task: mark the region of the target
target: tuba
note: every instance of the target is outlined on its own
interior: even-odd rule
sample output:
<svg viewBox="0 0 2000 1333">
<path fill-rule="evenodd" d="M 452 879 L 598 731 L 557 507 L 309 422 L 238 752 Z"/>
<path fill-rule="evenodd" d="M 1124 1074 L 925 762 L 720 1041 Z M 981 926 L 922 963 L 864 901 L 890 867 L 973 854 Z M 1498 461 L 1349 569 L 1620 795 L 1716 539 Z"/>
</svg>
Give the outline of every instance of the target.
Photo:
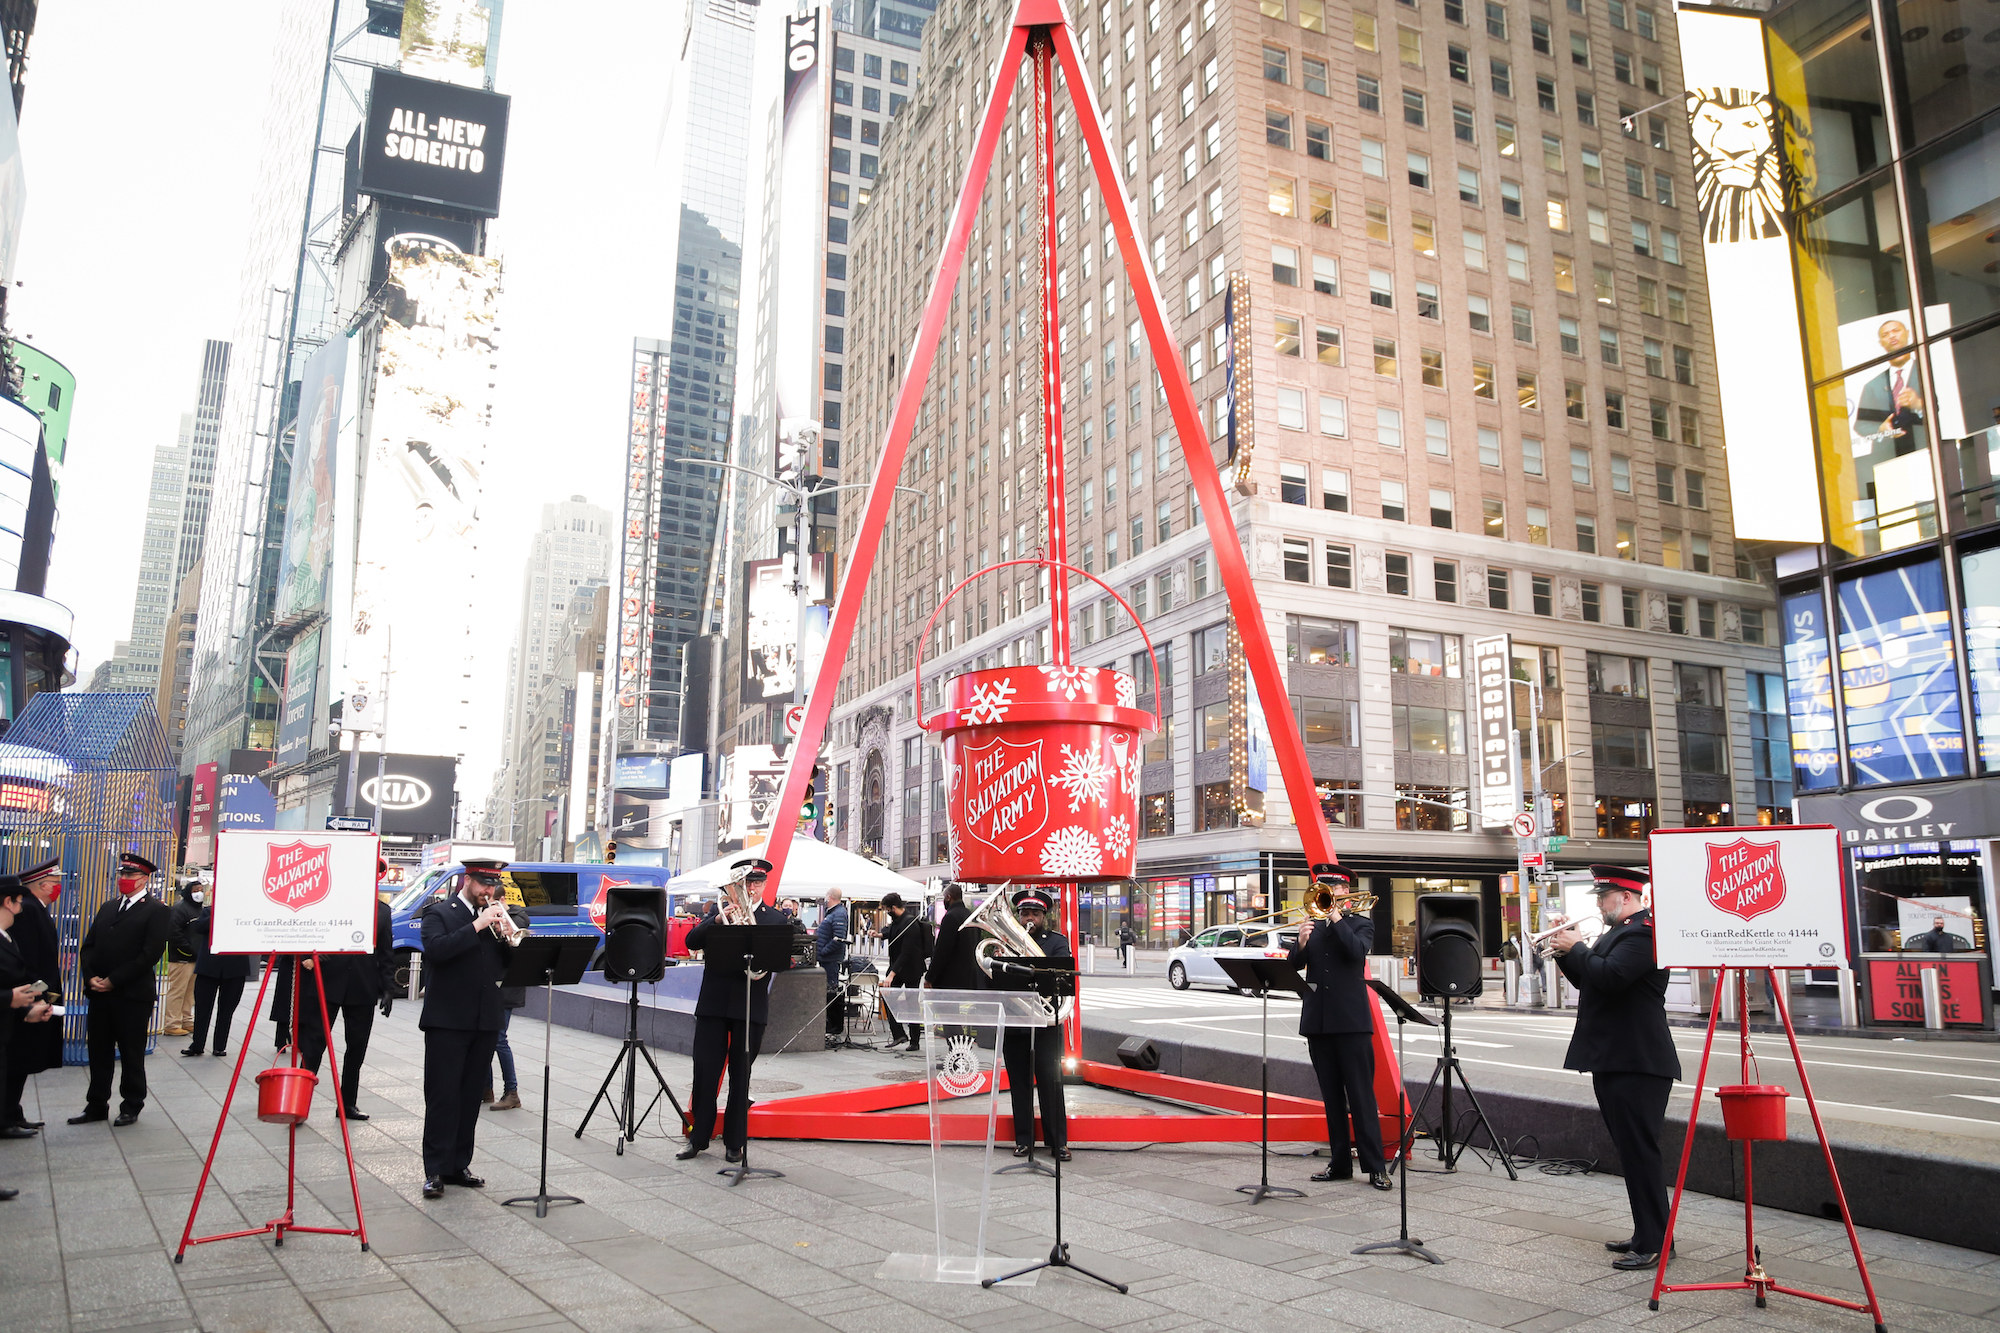
<svg viewBox="0 0 2000 1333">
<path fill-rule="evenodd" d="M 732 875 L 731 879 L 721 886 L 718 911 L 721 923 L 727 925 L 751 925 L 756 923 L 756 910 L 759 905 L 759 895 L 753 891 L 747 881 L 748 868 L 744 867 Z"/>
<path fill-rule="evenodd" d="M 960 929 L 978 929 L 988 934 L 975 947 L 975 960 L 983 974 L 992 977 L 994 958 L 1004 952 L 1016 956 L 1043 956 L 1045 952 L 1015 914 L 1007 898 L 1007 885 L 1001 885 L 968 916 Z"/>
</svg>

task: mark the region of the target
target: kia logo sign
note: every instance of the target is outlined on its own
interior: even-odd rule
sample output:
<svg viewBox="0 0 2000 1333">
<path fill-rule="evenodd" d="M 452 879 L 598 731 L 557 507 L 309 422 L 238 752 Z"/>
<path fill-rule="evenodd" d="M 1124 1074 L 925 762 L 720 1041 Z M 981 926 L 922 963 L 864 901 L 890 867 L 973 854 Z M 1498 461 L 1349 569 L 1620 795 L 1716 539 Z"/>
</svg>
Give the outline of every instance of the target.
<svg viewBox="0 0 2000 1333">
<path fill-rule="evenodd" d="M 432 787 L 419 778 L 397 775 L 368 778 L 360 787 L 360 797 L 367 803 L 383 810 L 413 810 L 426 805 L 432 800 Z"/>
<path fill-rule="evenodd" d="M 1860 807 L 1858 814 L 1866 824 L 1896 824 L 1921 821 L 1931 814 L 1935 807 L 1931 801 L 1914 795 L 1897 794 L 1878 798 Z"/>
</svg>

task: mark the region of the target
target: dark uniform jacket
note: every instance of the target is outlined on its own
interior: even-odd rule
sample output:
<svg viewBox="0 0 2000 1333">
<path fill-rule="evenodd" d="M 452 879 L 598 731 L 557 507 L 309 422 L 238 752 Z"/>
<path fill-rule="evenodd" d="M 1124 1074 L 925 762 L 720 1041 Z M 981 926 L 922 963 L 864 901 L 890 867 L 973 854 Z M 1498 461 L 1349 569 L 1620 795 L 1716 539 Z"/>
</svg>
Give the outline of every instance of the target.
<svg viewBox="0 0 2000 1333">
<path fill-rule="evenodd" d="M 164 952 L 170 927 L 170 910 L 150 895 L 128 905 L 123 897 L 115 895 L 100 907 L 81 943 L 78 972 L 91 1003 L 112 1002 L 152 1005 L 156 998 L 154 971 Z M 111 981 L 111 991 L 104 993 L 89 990 L 89 979 L 102 976 Z"/>
<path fill-rule="evenodd" d="M 177 897 L 170 909 L 170 927 L 168 939 L 168 959 L 169 963 L 192 962 L 196 957 L 196 950 L 188 935 L 188 927 L 205 909 L 193 899 L 193 887 L 182 887 L 177 892 Z"/>
<path fill-rule="evenodd" d="M 250 956 L 243 954 L 216 954 L 211 947 L 213 921 L 211 908 L 207 908 L 187 926 L 187 934 L 196 954 L 195 963 L 195 975 L 223 981 L 248 979 L 250 971 Z"/>
<path fill-rule="evenodd" d="M 29 1010 L 13 1008 L 11 992 L 17 987 L 30 982 L 45 979 L 32 975 L 16 943 L 4 936 L 0 936 L 0 1050 L 8 1049 L 18 1030 L 24 1032 L 29 1030 L 23 1019 Z"/>
<path fill-rule="evenodd" d="M 892 919 L 886 931 L 889 946 L 887 970 L 902 984 L 915 984 L 921 980 L 931 949 L 931 931 L 928 922 L 914 906 L 905 908 L 901 916 Z"/>
<path fill-rule="evenodd" d="M 46 905 L 31 894 L 25 894 L 11 934 L 28 974 L 22 981 L 41 981 L 55 993 L 49 997 L 52 1003 L 61 1003 L 62 975 L 59 958 L 59 939 L 57 927 Z M 52 1014 L 45 1023 L 18 1027 L 8 1061 L 13 1072 L 35 1073 L 63 1067 L 63 1022 Z"/>
<path fill-rule="evenodd" d="M 1637 1072 L 1678 1079 L 1682 1072 L 1663 1009 L 1669 973 L 1656 965 L 1651 912 L 1641 911 L 1600 935 L 1593 944 L 1575 946 L 1558 959 L 1559 968 L 1579 993 L 1575 1028 L 1563 1067 L 1592 1072 Z"/>
<path fill-rule="evenodd" d="M 501 980 L 507 969 L 509 947 L 490 930 L 474 930 L 475 912 L 460 894 L 430 904 L 423 916 L 421 930 L 425 991 L 421 1030 L 499 1031 L 503 1014 Z"/>
<path fill-rule="evenodd" d="M 695 1016 L 741 1020 L 745 1018 L 746 989 L 742 971 L 734 967 L 722 968 L 705 964 L 695 1007 Z M 749 1021 L 758 1024 L 768 1023 L 769 974 L 752 979 L 748 987 Z M 711 912 L 688 932 L 685 943 L 690 950 L 702 950 L 707 947 L 704 942 L 714 929 L 726 928 L 718 912 Z M 792 920 L 774 908 L 760 904 L 755 910 L 755 923 L 761 926 L 790 926 Z"/>
<path fill-rule="evenodd" d="M 369 954 L 321 954 L 318 963 L 329 1016 L 343 1003 L 377 1004 L 391 986 L 395 967 L 391 913 L 388 905 L 378 899 L 375 906 L 375 947 Z M 277 994 L 272 1011 L 274 1020 L 288 1027 L 293 990 L 294 957 L 281 955 L 275 980 Z M 319 1000 L 308 974 L 304 991 L 306 1007 L 301 1018 L 315 1013 Z"/>
<path fill-rule="evenodd" d="M 1373 1032 L 1375 1001 L 1365 982 L 1366 959 L 1372 946 L 1374 927 L 1371 918 L 1357 913 L 1315 923 L 1288 952 L 1288 961 L 1303 965 L 1308 992 L 1302 999 L 1299 1031 L 1303 1035 Z"/>
<path fill-rule="evenodd" d="M 983 934 L 978 931 L 964 931 L 960 928 L 971 914 L 971 909 L 962 903 L 947 909 L 938 929 L 926 979 L 928 986 L 939 989 L 975 990 L 985 988 L 985 979 L 976 962 L 976 948 Z"/>
</svg>

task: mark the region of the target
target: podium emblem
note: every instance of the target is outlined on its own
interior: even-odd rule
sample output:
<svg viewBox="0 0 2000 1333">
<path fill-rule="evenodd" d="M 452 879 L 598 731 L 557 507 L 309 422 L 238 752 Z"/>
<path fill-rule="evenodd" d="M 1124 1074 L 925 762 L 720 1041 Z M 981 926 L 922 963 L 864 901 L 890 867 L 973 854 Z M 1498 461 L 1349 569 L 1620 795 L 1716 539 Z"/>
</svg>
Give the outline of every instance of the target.
<svg viewBox="0 0 2000 1333">
<path fill-rule="evenodd" d="M 940 1090 L 950 1097 L 964 1097 L 979 1091 L 984 1081 L 984 1074 L 978 1056 L 976 1038 L 961 1034 L 948 1038 L 945 1056 L 936 1076 Z"/>
<path fill-rule="evenodd" d="M 1726 844 L 1712 844 L 1707 847 L 1706 897 L 1715 908 L 1747 922 L 1780 906 L 1786 897 L 1786 883 L 1780 860 L 1780 849 L 1776 843 L 1754 843 L 1743 837 Z"/>
<path fill-rule="evenodd" d="M 302 841 L 267 847 L 267 863 L 262 885 L 263 894 L 272 903 L 289 911 L 297 912 L 323 901 L 331 891 L 331 847 L 326 844 L 308 844 Z"/>
</svg>

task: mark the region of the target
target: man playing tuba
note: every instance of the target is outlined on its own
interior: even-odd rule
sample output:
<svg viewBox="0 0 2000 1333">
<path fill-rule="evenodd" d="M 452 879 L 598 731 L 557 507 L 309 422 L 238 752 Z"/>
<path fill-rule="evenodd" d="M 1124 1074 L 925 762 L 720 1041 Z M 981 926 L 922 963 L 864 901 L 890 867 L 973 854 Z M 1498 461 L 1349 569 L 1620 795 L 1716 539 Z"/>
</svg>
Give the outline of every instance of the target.
<svg viewBox="0 0 2000 1333">
<path fill-rule="evenodd" d="M 1039 1093 L 1042 1139 L 1058 1160 L 1069 1161 L 1066 1108 L 1059 1067 L 1063 1037 L 1060 1023 L 1032 1028 L 1007 1027 L 1001 1044 L 1010 1086 L 1016 1157 L 1029 1156 L 1035 1139 L 1035 1101 Z M 1050 891 L 1040 887 L 1021 890 L 1013 899 L 1014 909 L 1037 951 L 1051 958 L 1072 958 L 1070 944 L 1061 931 L 1047 928 L 1052 902 Z"/>
<path fill-rule="evenodd" d="M 727 1162 L 741 1161 L 746 1140 L 751 1070 L 767 1026 L 769 974 L 752 972 L 746 1009 L 746 988 L 739 974 L 705 966 L 696 1002 L 693 1050 L 693 1085 L 689 1109 L 690 1131 L 686 1147 L 676 1155 L 676 1160 L 687 1160 L 706 1150 L 714 1135 L 718 1087 L 727 1066 L 728 1092 L 723 1127 Z M 733 864 L 731 881 L 723 886 L 718 908 L 689 931 L 685 940 L 689 950 L 701 950 L 711 928 L 717 925 L 788 925 L 786 916 L 760 901 L 770 862 L 750 856 Z"/>
</svg>

